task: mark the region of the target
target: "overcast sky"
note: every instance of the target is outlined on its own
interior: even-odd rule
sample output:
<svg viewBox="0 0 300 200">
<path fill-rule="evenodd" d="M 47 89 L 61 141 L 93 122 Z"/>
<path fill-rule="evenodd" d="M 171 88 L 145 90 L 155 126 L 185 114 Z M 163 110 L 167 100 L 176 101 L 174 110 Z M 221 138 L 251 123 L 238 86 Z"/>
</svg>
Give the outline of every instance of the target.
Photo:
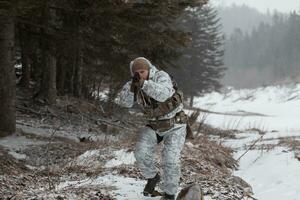
<svg viewBox="0 0 300 200">
<path fill-rule="evenodd" d="M 213 5 L 229 6 L 234 3 L 238 5 L 245 4 L 251 7 L 257 8 L 259 10 L 263 12 L 266 12 L 268 8 L 272 11 L 275 9 L 281 12 L 287 12 L 296 11 L 300 11 L 300 0 L 210 0 Z"/>
</svg>

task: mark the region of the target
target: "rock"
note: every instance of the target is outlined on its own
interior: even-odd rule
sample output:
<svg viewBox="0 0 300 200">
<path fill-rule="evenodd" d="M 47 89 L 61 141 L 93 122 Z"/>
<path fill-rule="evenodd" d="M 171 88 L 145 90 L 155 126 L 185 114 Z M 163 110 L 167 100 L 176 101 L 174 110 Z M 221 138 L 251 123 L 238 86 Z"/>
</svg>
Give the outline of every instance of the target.
<svg viewBox="0 0 300 200">
<path fill-rule="evenodd" d="M 251 186 L 249 185 L 251 184 L 249 184 L 241 178 L 237 176 L 234 176 L 230 179 L 232 179 L 232 181 L 243 187 L 243 190 L 245 194 L 249 195 L 253 194 L 253 191 Z"/>
<path fill-rule="evenodd" d="M 299 162 L 300 160 L 300 153 L 295 156 L 296 158 L 296 160 L 297 158 Z"/>
<path fill-rule="evenodd" d="M 201 188 L 199 184 L 194 183 L 182 189 L 179 193 L 176 199 L 177 200 L 203 200 L 203 193 Z"/>
</svg>

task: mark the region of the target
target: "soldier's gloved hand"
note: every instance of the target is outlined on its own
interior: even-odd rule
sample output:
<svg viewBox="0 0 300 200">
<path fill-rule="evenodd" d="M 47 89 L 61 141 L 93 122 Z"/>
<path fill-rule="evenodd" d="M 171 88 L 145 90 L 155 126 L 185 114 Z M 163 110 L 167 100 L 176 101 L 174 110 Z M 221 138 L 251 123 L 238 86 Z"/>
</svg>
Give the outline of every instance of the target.
<svg viewBox="0 0 300 200">
<path fill-rule="evenodd" d="M 136 72 L 132 78 L 132 81 L 130 91 L 132 92 L 136 91 L 136 90 L 141 88 L 143 86 L 144 80 L 144 79 L 140 77 L 139 73 Z"/>
</svg>

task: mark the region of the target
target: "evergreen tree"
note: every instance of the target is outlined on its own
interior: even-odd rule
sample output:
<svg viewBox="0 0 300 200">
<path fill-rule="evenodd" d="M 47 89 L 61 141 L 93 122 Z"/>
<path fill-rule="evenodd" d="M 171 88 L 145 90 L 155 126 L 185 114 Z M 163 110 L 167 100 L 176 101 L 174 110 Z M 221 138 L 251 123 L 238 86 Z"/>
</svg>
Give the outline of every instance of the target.
<svg viewBox="0 0 300 200">
<path fill-rule="evenodd" d="M 261 23 L 257 28 L 253 30 L 251 34 L 245 34 L 238 31 L 233 34 L 226 42 L 226 48 L 225 65 L 230 69 L 227 78 L 227 84 L 233 84 L 238 87 L 255 87 L 266 84 L 269 84 L 287 79 L 294 80 L 300 80 L 299 65 L 300 60 L 299 55 L 300 51 L 299 36 L 298 32 L 300 29 L 300 19 L 299 14 L 293 12 L 287 18 L 277 13 L 274 14 L 272 24 Z"/>
<path fill-rule="evenodd" d="M 187 9 L 182 18 L 183 25 L 190 33 L 190 44 L 187 48 L 183 49 L 183 57 L 178 63 L 183 67 L 175 71 L 175 75 L 186 94 L 190 97 L 190 106 L 193 106 L 193 99 L 195 95 L 200 95 L 211 91 L 221 89 L 220 79 L 223 75 L 224 68 L 223 65 L 223 57 L 224 53 L 223 46 L 223 36 L 220 30 L 220 25 L 216 10 L 209 6 L 202 6 L 204 7 L 199 7 Z"/>
<path fill-rule="evenodd" d="M 33 88 L 35 98 L 38 98 L 49 104 L 54 103 L 57 95 L 72 95 L 80 97 L 88 97 L 102 84 L 109 87 L 114 94 L 123 81 L 129 78 L 128 62 L 137 56 L 146 56 L 155 63 L 163 67 L 170 65 L 181 54 L 178 49 L 187 43 L 187 33 L 174 27 L 174 23 L 187 6 L 198 6 L 208 2 L 204 0 L 172 1 L 146 0 L 148 1 L 132 0 L 128 1 L 120 0 L 93 1 L 89 0 L 82 1 L 76 0 L 72 1 L 62 0 L 42 0 L 38 1 L 30 0 L 17 0 L 5 1 L 1 0 L 1 9 L 8 11 L 7 6 L 10 10 L 6 13 L 12 13 L 15 27 L 16 61 L 22 64 L 22 74 L 20 84 L 28 88 Z"/>
<path fill-rule="evenodd" d="M 5 136 L 14 132 L 16 128 L 15 111 L 15 85 L 14 62 L 14 24 L 13 15 L 11 15 L 12 9 L 12 5 L 8 2 L 4 2 L 0 1 L 0 25 L 1 23 L 0 35 L 0 87 L 0 137 Z"/>
<path fill-rule="evenodd" d="M 205 4 L 207 0 L 172 1 L 148 0 L 143 1 L 137 0 L 116 0 L 96 1 L 88 0 L 82 1 L 76 0 L 72 1 L 62 0 L 42 0 L 38 1 L 30 0 L 0 0 L 0 20 L 2 27 L 0 34 L 0 65 L 2 72 L 0 78 L 1 122 L 0 131 L 14 132 L 15 126 L 15 86 L 14 65 L 17 61 L 22 64 L 22 75 L 20 84 L 29 89 L 31 81 L 35 82 L 34 89 L 38 98 L 49 104 L 55 103 L 57 94 L 61 95 L 70 94 L 78 97 L 91 95 L 100 80 L 110 87 L 113 94 L 117 91 L 122 82 L 130 76 L 128 68 L 129 61 L 137 56 L 146 56 L 155 63 L 163 66 L 170 65 L 180 54 L 178 48 L 186 44 L 188 34 L 173 27 L 174 23 L 187 6 L 197 6 Z"/>
<path fill-rule="evenodd" d="M 99 86 L 99 82 L 109 85 L 111 90 L 116 92 L 121 83 L 130 76 L 128 62 L 137 56 L 145 56 L 160 66 L 166 66 L 179 56 L 178 48 L 186 43 L 187 36 L 185 32 L 174 28 L 173 23 L 187 6 L 201 5 L 206 2 L 199 0 L 176 2 L 165 2 L 154 0 L 140 3 L 140 1 L 83 1 L 53 1 L 35 3 L 31 11 L 22 16 L 21 25 L 22 36 L 26 37 L 26 32 L 33 32 L 30 37 L 33 44 L 38 50 L 33 53 L 29 62 L 26 58 L 29 51 L 26 44 L 21 46 L 22 63 L 30 63 L 32 75 L 26 75 L 27 67 L 23 68 L 24 81 L 28 77 L 32 77 L 39 83 L 37 96 L 44 96 L 47 103 L 54 101 L 48 97 L 55 97 L 55 85 L 52 77 L 56 77 L 56 86 L 60 95 L 69 94 L 77 96 L 83 95 L 88 96 Z M 51 91 L 52 95 L 44 95 L 45 91 Z M 49 69 L 54 72 L 50 79 L 46 77 L 51 75 Z M 40 70 L 40 65 L 45 66 L 45 69 Z M 43 59 L 49 59 L 42 64 Z M 59 73 L 55 76 L 55 69 Z M 52 67 L 55 62 L 57 67 Z"/>
</svg>

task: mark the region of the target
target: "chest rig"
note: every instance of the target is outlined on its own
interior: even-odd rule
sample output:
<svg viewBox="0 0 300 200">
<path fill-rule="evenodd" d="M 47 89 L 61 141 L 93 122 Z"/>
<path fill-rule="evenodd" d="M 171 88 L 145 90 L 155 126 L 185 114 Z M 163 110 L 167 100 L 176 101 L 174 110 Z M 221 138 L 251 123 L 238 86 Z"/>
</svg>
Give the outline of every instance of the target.
<svg viewBox="0 0 300 200">
<path fill-rule="evenodd" d="M 140 89 L 138 97 L 140 100 L 141 104 L 143 108 L 143 111 L 146 117 L 150 119 L 154 118 L 158 118 L 163 116 L 171 112 L 177 108 L 182 102 L 183 104 L 183 93 L 179 90 L 178 89 L 177 84 L 171 76 L 172 82 L 173 87 L 175 91 L 175 92 L 172 96 L 165 101 L 164 102 L 160 102 L 156 100 L 149 96 L 141 90 Z"/>
<path fill-rule="evenodd" d="M 181 124 L 188 123 L 188 116 L 182 111 L 178 112 L 173 118 L 167 119 L 158 119 L 161 117 L 173 111 L 179 106 L 183 103 L 183 93 L 179 90 L 178 89 L 177 85 L 172 76 L 171 78 L 172 82 L 175 93 L 169 98 L 165 101 L 164 102 L 160 102 L 156 100 L 149 96 L 141 90 L 139 90 L 137 97 L 138 98 L 138 102 L 142 105 L 144 114 L 149 120 L 147 126 L 151 127 L 154 131 L 164 132 L 172 128 L 176 124 Z"/>
<path fill-rule="evenodd" d="M 144 113 L 147 118 L 158 118 L 163 116 L 171 112 L 177 108 L 183 101 L 183 96 L 181 92 L 177 90 L 175 90 L 175 93 L 170 98 L 163 102 L 160 102 L 152 98 L 147 95 L 142 91 L 141 90 L 139 96 L 141 103 L 142 101 L 143 111 Z"/>
</svg>

